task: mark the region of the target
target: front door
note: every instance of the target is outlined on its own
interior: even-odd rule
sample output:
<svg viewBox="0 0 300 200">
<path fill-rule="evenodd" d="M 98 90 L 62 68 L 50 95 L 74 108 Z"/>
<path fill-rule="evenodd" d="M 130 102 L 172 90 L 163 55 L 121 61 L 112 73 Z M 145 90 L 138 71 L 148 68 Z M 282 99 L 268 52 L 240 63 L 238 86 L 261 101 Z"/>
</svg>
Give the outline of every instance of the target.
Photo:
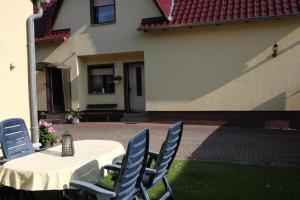
<svg viewBox="0 0 300 200">
<path fill-rule="evenodd" d="M 144 74 L 144 63 L 130 63 L 128 69 L 128 86 L 130 109 L 131 112 L 136 112 L 145 111 L 145 93 Z"/>
<path fill-rule="evenodd" d="M 61 69 L 53 68 L 48 68 L 47 71 L 47 82 L 48 90 L 47 94 L 48 108 L 51 114 L 55 114 L 64 113 L 65 109 L 65 105 L 63 87 L 62 75 L 62 71 Z"/>
</svg>

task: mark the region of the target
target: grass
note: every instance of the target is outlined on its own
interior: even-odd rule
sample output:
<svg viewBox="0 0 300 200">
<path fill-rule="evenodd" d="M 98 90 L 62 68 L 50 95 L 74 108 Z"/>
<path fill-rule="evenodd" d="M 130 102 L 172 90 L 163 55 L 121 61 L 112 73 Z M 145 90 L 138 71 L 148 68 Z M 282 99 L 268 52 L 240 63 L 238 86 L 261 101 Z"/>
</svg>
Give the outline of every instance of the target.
<svg viewBox="0 0 300 200">
<path fill-rule="evenodd" d="M 273 167 L 250 166 L 214 163 L 210 163 L 195 161 L 181 161 L 175 160 L 169 173 L 169 180 L 177 200 L 186 199 L 225 200 L 300 200 L 300 172 L 299 168 Z M 163 191 L 163 184 L 159 184 L 149 191 L 151 199 L 159 199 L 159 198 Z M 106 185 L 111 185 L 109 178 L 108 176 L 101 181 Z"/>
</svg>

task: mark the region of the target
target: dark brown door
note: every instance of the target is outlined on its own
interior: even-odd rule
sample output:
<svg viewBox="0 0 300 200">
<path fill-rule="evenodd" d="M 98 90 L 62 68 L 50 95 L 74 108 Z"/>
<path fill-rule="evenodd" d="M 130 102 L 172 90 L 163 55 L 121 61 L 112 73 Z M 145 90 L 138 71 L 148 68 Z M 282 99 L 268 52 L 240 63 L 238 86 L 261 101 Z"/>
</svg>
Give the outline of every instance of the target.
<svg viewBox="0 0 300 200">
<path fill-rule="evenodd" d="M 50 114 L 54 114 L 63 113 L 65 110 L 65 105 L 63 89 L 62 74 L 62 73 L 61 69 L 53 68 L 49 68 L 46 70 L 47 98 L 47 103 Z"/>
</svg>

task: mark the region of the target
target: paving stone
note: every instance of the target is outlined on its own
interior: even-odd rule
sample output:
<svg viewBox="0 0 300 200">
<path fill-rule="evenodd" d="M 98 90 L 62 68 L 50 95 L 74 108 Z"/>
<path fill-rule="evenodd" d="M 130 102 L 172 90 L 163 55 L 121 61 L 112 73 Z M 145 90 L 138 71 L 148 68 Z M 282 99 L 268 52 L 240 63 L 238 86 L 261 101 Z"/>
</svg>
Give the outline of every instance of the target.
<svg viewBox="0 0 300 200">
<path fill-rule="evenodd" d="M 258 165 L 283 166 L 296 166 L 300 167 L 300 132 L 295 130 L 277 130 L 254 128 L 238 127 L 216 126 L 185 125 L 181 145 L 177 155 L 177 159 L 184 159 L 231 163 L 241 164 Z M 120 142 L 126 147 L 128 141 L 134 134 L 147 128 L 150 128 L 150 149 L 158 152 L 166 136 L 170 124 L 146 123 L 131 124 L 121 123 L 81 123 L 73 125 L 67 124 L 59 125 L 55 125 L 59 137 L 67 130 L 74 135 L 75 140 L 94 139 L 114 140 Z"/>
</svg>

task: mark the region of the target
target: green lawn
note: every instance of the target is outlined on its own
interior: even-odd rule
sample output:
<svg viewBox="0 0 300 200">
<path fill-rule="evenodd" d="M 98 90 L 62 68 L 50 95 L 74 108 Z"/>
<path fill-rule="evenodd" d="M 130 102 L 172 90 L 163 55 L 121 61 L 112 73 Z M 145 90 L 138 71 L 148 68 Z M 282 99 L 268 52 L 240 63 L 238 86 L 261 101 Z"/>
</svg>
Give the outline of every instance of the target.
<svg viewBox="0 0 300 200">
<path fill-rule="evenodd" d="M 169 178 L 177 200 L 186 199 L 194 200 L 194 199 L 217 200 L 300 200 L 300 168 L 270 167 L 250 166 L 214 163 L 210 163 L 195 161 L 174 161 L 171 169 L 169 173 Z M 151 199 L 159 199 L 159 196 L 163 190 L 163 185 L 159 185 L 149 191 Z M 108 185 L 108 177 L 103 180 Z"/>
</svg>

